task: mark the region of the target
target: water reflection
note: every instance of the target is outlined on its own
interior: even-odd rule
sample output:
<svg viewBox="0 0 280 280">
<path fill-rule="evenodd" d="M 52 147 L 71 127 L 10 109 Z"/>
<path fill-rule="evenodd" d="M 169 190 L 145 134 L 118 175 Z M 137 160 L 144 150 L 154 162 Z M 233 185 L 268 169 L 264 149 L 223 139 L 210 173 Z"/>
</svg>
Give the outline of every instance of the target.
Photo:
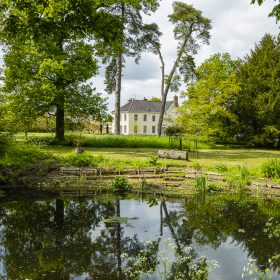
<svg viewBox="0 0 280 280">
<path fill-rule="evenodd" d="M 1 237 L 1 273 L 5 279 L 126 279 L 133 279 L 125 273 L 133 264 L 141 252 L 146 248 L 147 260 L 147 269 L 155 270 L 160 261 L 160 252 L 165 249 L 165 240 L 172 237 L 176 254 L 183 255 L 187 248 L 192 247 L 192 261 L 196 259 L 198 255 L 206 255 L 210 258 L 216 258 L 222 268 L 215 270 L 208 279 L 241 279 L 242 268 L 247 262 L 249 258 L 255 258 L 260 270 L 269 267 L 275 271 L 280 268 L 280 241 L 278 236 L 270 233 L 268 220 L 272 218 L 274 224 L 280 224 L 280 211 L 279 202 L 248 199 L 244 198 L 221 198 L 197 196 L 188 198 L 178 201 L 157 200 L 149 198 L 144 201 L 136 199 L 131 200 L 103 197 L 65 200 L 61 199 L 41 200 L 37 201 L 23 200 L 0 204 Z M 280 279 L 280 276 L 275 273 L 272 279 Z M 271 264 L 268 260 L 275 256 Z M 149 247 L 145 241 L 151 241 Z M 173 254 L 169 254 L 169 258 L 174 258 Z"/>
</svg>

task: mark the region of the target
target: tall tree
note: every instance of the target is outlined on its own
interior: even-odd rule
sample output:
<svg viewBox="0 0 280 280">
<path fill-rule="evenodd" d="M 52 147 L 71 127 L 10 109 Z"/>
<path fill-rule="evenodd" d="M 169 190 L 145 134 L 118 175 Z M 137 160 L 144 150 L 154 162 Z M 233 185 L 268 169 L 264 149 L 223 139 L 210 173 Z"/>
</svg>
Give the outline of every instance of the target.
<svg viewBox="0 0 280 280">
<path fill-rule="evenodd" d="M 197 79 L 187 84 L 187 91 L 183 94 L 186 98 L 179 110 L 179 116 L 178 121 L 184 129 L 185 132 L 192 138 L 201 136 L 223 138 L 223 139 L 232 138 L 237 133 L 238 125 L 238 118 L 232 111 L 234 96 L 239 92 L 240 88 L 236 76 L 238 70 L 241 62 L 239 59 L 233 60 L 228 53 L 222 54 L 218 53 L 206 60 L 197 68 L 196 73 Z"/>
<path fill-rule="evenodd" d="M 140 59 L 141 53 L 147 50 L 148 37 L 151 39 L 158 41 L 158 37 L 160 34 L 156 25 L 154 24 L 143 24 L 142 13 L 147 14 L 156 10 L 158 4 L 158 0 L 151 0 L 149 1 L 145 0 L 138 6 L 123 3 L 125 1 L 120 1 L 120 3 L 116 3 L 110 10 L 111 14 L 118 16 L 121 20 L 122 26 L 121 35 L 118 39 L 118 48 L 105 57 L 105 61 L 107 61 L 108 65 L 106 69 L 105 77 L 106 91 L 109 93 L 115 93 L 115 122 L 115 134 L 120 134 L 120 114 L 121 94 L 123 70 L 125 63 L 125 57 L 134 57 L 137 64 Z M 152 32 L 152 35 L 148 35 Z"/>
<path fill-rule="evenodd" d="M 178 84 L 180 80 L 180 75 L 182 75 L 185 82 L 187 82 L 193 76 L 194 68 L 194 60 L 192 55 L 196 54 L 201 43 L 208 43 L 210 36 L 209 31 L 211 28 L 211 21 L 202 15 L 201 11 L 196 9 L 191 5 L 187 5 L 186 3 L 174 1 L 173 6 L 173 13 L 169 15 L 169 20 L 174 26 L 173 30 L 175 39 L 178 41 L 177 48 L 177 57 L 169 74 L 165 77 L 164 70 L 164 63 L 160 48 L 157 49 L 162 65 L 162 103 L 158 126 L 158 134 L 160 137 L 162 130 L 162 125 L 166 102 L 167 96 L 169 91 L 178 89 Z M 179 72 L 176 71 L 179 67 Z M 165 84 L 164 83 L 164 76 L 165 78 Z"/>
<path fill-rule="evenodd" d="M 240 68 L 237 75 L 241 89 L 238 95 L 235 96 L 233 111 L 238 117 L 241 128 L 242 137 L 247 141 L 252 141 L 256 144 L 266 146 L 280 146 L 280 97 L 279 93 L 280 85 L 280 43 L 279 38 L 276 38 L 269 34 L 266 34 L 250 53 L 245 57 L 244 62 Z"/>
<path fill-rule="evenodd" d="M 23 104 L 32 111 L 38 114 L 48 111 L 56 112 L 56 140 L 64 141 L 64 125 L 65 111 L 71 103 L 73 107 L 73 101 L 78 103 L 86 97 L 92 96 L 91 86 L 87 82 L 97 71 L 97 64 L 94 55 L 103 53 L 103 47 L 110 46 L 117 46 L 122 24 L 119 18 L 105 11 L 115 3 L 115 1 L 105 1 L 87 0 L 80 2 L 72 0 L 62 0 L 54 1 L 50 0 L 28 1 L 9 0 L 1 3 L 0 8 L 1 17 L 0 22 L 1 29 L 0 34 L 0 40 L 6 46 L 5 65 L 6 65 L 4 90 L 14 104 Z M 124 4 L 133 2 L 137 7 L 140 1 L 123 0 Z"/>
</svg>

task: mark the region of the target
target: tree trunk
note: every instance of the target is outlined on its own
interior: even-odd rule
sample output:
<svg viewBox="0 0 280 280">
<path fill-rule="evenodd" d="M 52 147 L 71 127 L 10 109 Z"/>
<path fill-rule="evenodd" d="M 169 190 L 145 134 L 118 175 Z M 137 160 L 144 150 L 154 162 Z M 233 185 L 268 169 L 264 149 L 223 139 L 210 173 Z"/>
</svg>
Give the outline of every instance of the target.
<svg viewBox="0 0 280 280">
<path fill-rule="evenodd" d="M 64 227 L 63 226 L 64 220 L 64 201 L 61 199 L 56 199 L 56 206 L 54 219 L 57 227 L 60 228 Z"/>
<path fill-rule="evenodd" d="M 62 142 L 65 140 L 65 136 L 64 119 L 64 113 L 65 115 L 64 108 L 64 104 L 65 100 L 64 95 L 62 95 L 57 98 L 56 111 L 56 133 L 55 138 L 58 142 Z"/>
<path fill-rule="evenodd" d="M 102 135 L 103 133 L 103 125 L 101 123 L 99 126 L 99 134 Z"/>
<path fill-rule="evenodd" d="M 157 48 L 158 53 L 160 58 L 161 64 L 161 77 L 161 99 L 163 103 L 164 95 L 165 73 L 165 66 L 164 62 L 160 49 Z M 163 113 L 161 117 L 161 113 L 162 109 L 161 107 L 160 115 L 158 123 L 158 136 L 161 136 L 162 121 L 163 115 Z M 164 111 L 163 112 L 164 114 Z"/>
<path fill-rule="evenodd" d="M 118 54 L 117 63 L 116 68 L 117 66 L 116 75 L 116 82 L 115 101 L 115 124 L 114 133 L 118 135 L 120 134 L 120 114 L 121 94 L 121 90 L 122 74 L 123 60 L 122 55 L 123 57 L 122 47 L 122 43 Z M 122 16 L 122 21 L 124 21 L 124 13 L 125 7 L 124 9 L 124 4 L 122 4 L 122 11 L 121 18 Z"/>
<path fill-rule="evenodd" d="M 189 35 L 186 37 L 178 53 L 176 61 L 175 61 L 171 71 L 170 72 L 168 76 L 166 85 L 165 89 L 162 93 L 162 105 L 161 105 L 159 121 L 158 126 L 158 136 L 161 136 L 163 119 L 164 114 L 165 110 L 167 96 L 172 82 L 173 77 L 178 66 L 181 58 L 183 54 L 189 39 L 191 35 L 192 31 L 190 31 Z M 161 53 L 159 53 L 160 55 L 160 59 L 161 57 Z"/>
<path fill-rule="evenodd" d="M 117 270 L 118 279 L 122 279 L 122 264 L 121 255 L 122 251 L 121 244 L 121 226 L 120 222 L 116 222 L 115 225 L 115 232 L 116 248 L 117 264 L 118 272 Z M 120 201 L 118 200 L 116 200 L 115 207 L 115 217 L 120 218 Z"/>
<path fill-rule="evenodd" d="M 182 254 L 182 250 L 180 246 L 179 241 L 174 230 L 173 226 L 172 226 L 170 217 L 168 211 L 165 201 L 162 201 L 162 206 L 165 214 L 166 220 L 166 222 L 170 230 L 172 237 L 173 238 L 175 243 L 177 247 L 177 251 L 181 256 Z"/>
</svg>

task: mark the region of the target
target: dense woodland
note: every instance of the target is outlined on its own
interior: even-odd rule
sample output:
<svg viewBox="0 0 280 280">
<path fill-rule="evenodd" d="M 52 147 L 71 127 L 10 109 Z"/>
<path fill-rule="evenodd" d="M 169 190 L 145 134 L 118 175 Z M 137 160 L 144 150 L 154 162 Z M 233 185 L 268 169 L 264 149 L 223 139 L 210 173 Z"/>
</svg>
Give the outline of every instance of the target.
<svg viewBox="0 0 280 280">
<path fill-rule="evenodd" d="M 179 111 L 179 116 L 176 124 L 187 137 L 209 139 L 219 142 L 247 144 L 266 147 L 280 147 L 280 102 L 279 89 L 280 57 L 279 38 L 266 34 L 244 58 L 234 59 L 227 53 L 213 55 L 196 68 L 194 58 L 202 44 L 208 44 L 211 33 L 211 20 L 203 16 L 201 12 L 190 5 L 176 0 L 173 4 L 173 12 L 167 17 L 174 26 L 174 46 L 177 50 L 177 56 L 171 70 L 166 75 L 164 60 L 161 50 L 160 36 L 162 35 L 156 23 L 146 24 L 141 16 L 152 14 L 160 4 L 155 0 L 145 0 L 101 1 L 89 0 L 78 2 L 73 0 L 45 1 L 23 1 L 8 0 L 0 4 L 0 41 L 3 48 L 4 63 L 1 70 L 0 123 L 0 131 L 5 132 L 32 131 L 45 119 L 48 125 L 55 127 L 55 139 L 61 142 L 65 139 L 65 130 L 75 128 L 74 123 L 84 123 L 86 127 L 91 122 L 106 123 L 110 121 L 106 100 L 101 93 L 97 93 L 94 87 L 88 80 L 97 75 L 101 62 L 107 67 L 105 81 L 107 92 L 115 94 L 116 134 L 120 134 L 119 123 L 122 72 L 125 65 L 125 57 L 133 57 L 138 63 L 143 52 L 151 51 L 159 58 L 161 65 L 161 99 L 163 103 L 158 129 L 160 137 L 164 106 L 169 92 L 179 90 L 182 83 L 186 89 L 181 95 L 184 101 Z M 279 5 L 276 5 L 271 15 L 279 18 Z M 261 5 L 263 1 L 256 1 Z"/>
</svg>

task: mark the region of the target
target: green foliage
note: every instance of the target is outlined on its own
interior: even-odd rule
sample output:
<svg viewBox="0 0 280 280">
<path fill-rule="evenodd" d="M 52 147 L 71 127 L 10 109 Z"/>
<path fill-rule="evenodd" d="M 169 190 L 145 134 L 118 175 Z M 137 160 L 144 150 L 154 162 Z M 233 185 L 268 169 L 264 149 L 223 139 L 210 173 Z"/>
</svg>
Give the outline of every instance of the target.
<svg viewBox="0 0 280 280">
<path fill-rule="evenodd" d="M 184 96 L 186 96 L 186 100 L 179 109 L 179 116 L 178 121 L 187 133 L 189 135 L 199 137 L 203 136 L 212 137 L 216 137 L 224 140 L 232 137 L 236 132 L 237 118 L 231 111 L 231 101 L 230 101 L 239 89 L 238 81 L 236 79 L 236 73 L 240 64 L 240 60 L 232 60 L 229 54 L 225 53 L 226 54 L 216 54 L 203 62 L 196 70 L 197 79 L 188 84 L 188 89 Z"/>
<path fill-rule="evenodd" d="M 266 126 L 262 129 L 262 133 L 253 137 L 252 143 L 256 146 L 263 147 L 267 147 L 274 148 L 279 147 L 280 143 L 280 130 L 274 126 L 273 125 L 271 126 Z"/>
<path fill-rule="evenodd" d="M 199 162 L 194 162 L 193 161 L 192 166 L 195 170 L 200 170 L 202 167 Z"/>
<path fill-rule="evenodd" d="M 131 191 L 131 186 L 129 184 L 128 179 L 124 177 L 118 176 L 113 179 L 111 183 L 113 192 L 119 194 L 124 194 Z"/>
<path fill-rule="evenodd" d="M 3 92 L 10 110 L 19 122 L 23 122 L 25 128 L 29 126 L 37 117 L 42 116 L 47 112 L 56 112 L 56 138 L 60 141 L 64 140 L 64 115 L 94 115 L 104 110 L 104 101 L 99 94 L 94 94 L 94 89 L 87 81 L 97 73 L 97 60 L 94 55 L 104 53 L 104 49 L 118 45 L 117 39 L 121 34 L 121 24 L 120 19 L 103 11 L 105 7 L 109 8 L 113 3 L 106 3 L 101 10 L 98 1 L 91 0 L 84 2 L 77 2 L 74 6 L 71 0 L 46 1 L 40 0 L 36 2 L 20 0 L 20 1 L 11 0 L 1 4 L 0 8 L 1 18 L 0 22 L 1 28 L 0 41 L 7 46 L 4 58 L 5 62 L 5 71 Z M 134 0 L 135 5 L 140 3 Z"/>
<path fill-rule="evenodd" d="M 129 135 L 127 136 L 123 135 L 117 136 L 119 135 L 83 135 L 83 147 L 104 147 L 127 148 L 164 148 L 169 149 L 169 138 L 164 136 L 160 137 L 150 136 L 135 136 Z M 71 146 L 75 147 L 79 136 L 80 135 L 70 134 L 66 136 L 64 142 L 60 143 L 54 139 L 50 136 L 32 137 L 32 140 L 27 140 L 34 142 L 43 142 L 48 143 L 51 145 L 56 145 L 60 144 L 64 146 Z M 183 143 L 183 148 L 187 147 L 185 143 Z"/>
<path fill-rule="evenodd" d="M 0 157 L 4 156 L 8 149 L 11 144 L 11 143 L 13 140 L 12 136 L 11 135 L 6 133 L 1 133 L 0 131 Z"/>
<path fill-rule="evenodd" d="M 280 178 L 280 160 L 276 159 L 269 159 L 263 163 L 261 167 L 261 171 L 263 175 L 264 176 L 269 178 L 273 178 L 278 179 Z"/>
<path fill-rule="evenodd" d="M 148 100 L 150 101 L 157 102 L 161 102 L 161 99 L 157 97 L 153 97 Z"/>
<path fill-rule="evenodd" d="M 278 22 L 280 19 L 280 4 L 276 4 L 273 8 L 272 10 L 269 14 L 270 17 L 275 17 Z M 259 5 L 264 4 L 262 3 L 266 0 L 251 0 L 252 5 L 253 4 L 258 3 Z"/>
<path fill-rule="evenodd" d="M 148 160 L 150 165 L 154 167 L 156 167 L 158 164 L 158 158 L 159 160 L 158 156 L 156 156 L 150 155 Z"/>
<path fill-rule="evenodd" d="M 266 34 L 250 53 L 242 60 L 232 60 L 229 54 L 216 54 L 203 62 L 196 70 L 197 77 L 191 82 L 187 84 L 189 90 L 183 95 L 187 98 L 179 109 L 179 114 L 178 123 L 182 125 L 188 135 L 195 137 L 199 137 L 203 136 L 210 137 L 218 143 L 244 143 L 256 146 L 267 147 L 280 147 L 280 128 L 279 124 L 280 108 L 279 88 L 280 80 L 278 73 L 280 68 L 280 57 L 279 38 Z"/>
<path fill-rule="evenodd" d="M 242 279 L 243 278 L 249 279 L 247 277 L 249 276 L 251 280 L 270 280 L 272 279 L 272 275 L 270 273 L 269 269 L 265 269 L 265 271 L 263 272 L 257 267 L 255 259 L 250 259 L 248 264 L 244 267 L 242 275 Z"/>
<path fill-rule="evenodd" d="M 239 134 L 239 138 L 255 145 L 270 147 L 278 147 L 280 143 L 279 140 L 279 126 L 280 106 L 279 89 L 280 79 L 278 74 L 280 67 L 279 61 L 280 57 L 279 38 L 276 38 L 271 35 L 266 34 L 245 59 L 239 69 L 237 76 L 240 86 L 240 90 L 233 100 L 232 112 L 237 116 L 240 130 Z"/>
<path fill-rule="evenodd" d="M 206 192 L 208 190 L 209 184 L 208 177 L 205 175 L 197 175 L 195 178 L 195 187 L 199 190 L 203 192 Z"/>
<path fill-rule="evenodd" d="M 1 169 L 0 183 L 4 185 L 14 185 L 16 184 L 26 186 L 31 186 L 36 185 L 41 181 L 45 179 L 48 173 L 52 169 L 57 168 L 57 164 L 59 160 L 55 157 L 43 151 L 40 147 L 32 145 L 25 145 L 21 143 L 13 142 L 13 145 L 10 145 L 7 149 L 4 157 L 0 157 L 0 171 Z"/>
<path fill-rule="evenodd" d="M 83 167 L 88 166 L 86 167 L 91 166 L 94 161 L 94 156 L 91 155 L 86 153 L 81 153 L 83 154 L 73 154 L 69 156 L 66 158 L 67 164 L 69 164 L 71 166 Z"/>
<path fill-rule="evenodd" d="M 248 166 L 238 166 L 240 176 L 241 180 L 245 182 L 246 183 L 248 183 L 249 182 L 250 172 L 248 168 L 246 167 Z"/>
<path fill-rule="evenodd" d="M 228 170 L 228 168 L 225 164 L 221 163 L 216 165 L 215 164 L 215 169 L 220 172 L 227 172 Z"/>
<path fill-rule="evenodd" d="M 160 117 L 158 125 L 158 134 L 160 137 L 167 96 L 170 91 L 178 91 L 182 80 L 186 83 L 195 76 L 195 64 L 193 55 L 196 54 L 201 44 L 208 44 L 210 37 L 211 21 L 207 18 L 203 16 L 201 11 L 197 10 L 191 5 L 179 1 L 175 1 L 173 4 L 173 12 L 169 16 L 169 20 L 174 26 L 173 33 L 174 31 L 174 37 L 177 42 L 177 56 L 171 70 L 168 75 L 165 75 L 164 68 L 164 63 L 160 48 L 155 49 L 161 59 L 162 71 L 162 85 L 161 90 L 162 100 L 162 104 L 160 112 Z"/>
</svg>

